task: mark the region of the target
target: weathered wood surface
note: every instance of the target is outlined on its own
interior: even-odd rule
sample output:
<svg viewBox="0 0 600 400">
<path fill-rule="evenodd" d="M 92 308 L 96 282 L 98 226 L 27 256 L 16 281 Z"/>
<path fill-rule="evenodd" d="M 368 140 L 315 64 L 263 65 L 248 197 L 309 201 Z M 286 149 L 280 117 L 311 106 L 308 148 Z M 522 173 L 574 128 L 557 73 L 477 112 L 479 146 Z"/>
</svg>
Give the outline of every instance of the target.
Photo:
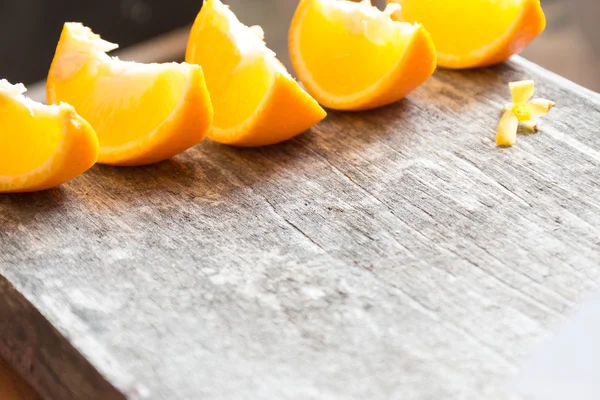
<svg viewBox="0 0 600 400">
<path fill-rule="evenodd" d="M 39 400 L 40 398 L 30 386 L 24 382 L 24 381 L 14 370 L 10 365 L 0 358 L 0 399 L 5 400 Z"/>
<path fill-rule="evenodd" d="M 1 287 L 0 350 L 46 398 L 57 399 L 228 399 L 505 399 L 503 385 L 551 328 L 600 283 L 600 101 L 590 93 L 577 89 L 518 60 L 495 68 L 464 72 L 440 71 L 407 99 L 393 106 L 363 113 L 336 113 L 310 131 L 287 143 L 260 149 L 237 149 L 206 142 L 170 161 L 150 167 L 122 169 L 100 166 L 61 188 L 37 194 L 0 196 L 0 272 L 7 278 Z M 534 78 L 538 94 L 559 104 L 544 121 L 540 134 L 520 136 L 514 149 L 497 149 L 493 139 L 501 107 L 508 99 L 508 81 Z"/>
</svg>

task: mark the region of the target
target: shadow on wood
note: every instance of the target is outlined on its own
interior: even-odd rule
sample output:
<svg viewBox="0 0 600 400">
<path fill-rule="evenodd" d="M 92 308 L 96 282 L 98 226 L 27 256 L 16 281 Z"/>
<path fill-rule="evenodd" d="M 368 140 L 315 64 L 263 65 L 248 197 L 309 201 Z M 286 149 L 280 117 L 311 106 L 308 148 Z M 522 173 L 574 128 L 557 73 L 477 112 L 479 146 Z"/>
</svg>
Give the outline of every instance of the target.
<svg viewBox="0 0 600 400">
<path fill-rule="evenodd" d="M 15 215 L 21 223 L 25 223 L 29 220 L 48 213 L 52 213 L 69 202 L 65 197 L 66 196 L 64 186 L 47 190 L 33 193 L 11 194 L 0 194 L 0 207 L 4 207 Z M 2 216 L 0 216 L 0 221 L 2 221 Z"/>
</svg>

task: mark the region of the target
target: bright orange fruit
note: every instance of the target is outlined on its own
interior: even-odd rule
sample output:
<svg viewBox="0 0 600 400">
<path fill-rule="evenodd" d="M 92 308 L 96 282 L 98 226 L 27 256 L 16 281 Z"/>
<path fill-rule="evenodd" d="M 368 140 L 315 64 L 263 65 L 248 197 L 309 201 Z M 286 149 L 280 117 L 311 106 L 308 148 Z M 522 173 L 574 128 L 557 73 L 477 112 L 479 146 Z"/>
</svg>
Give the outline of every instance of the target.
<svg viewBox="0 0 600 400">
<path fill-rule="evenodd" d="M 289 34 L 289 45 L 292 62 L 300 80 L 311 94 L 323 105 L 329 108 L 344 110 L 360 110 L 378 107 L 398 101 L 424 82 L 434 72 L 436 65 L 436 55 L 434 45 L 428 32 L 419 24 L 402 23 L 393 21 L 390 16 L 398 7 L 391 5 L 383 12 L 372 6 L 368 0 L 359 3 L 334 0 L 301 0 L 294 16 Z"/>
<path fill-rule="evenodd" d="M 272 144 L 289 139 L 303 132 L 324 118 L 326 113 L 311 96 L 306 93 L 289 74 L 273 53 L 265 46 L 261 27 L 247 27 L 241 23 L 230 9 L 218 0 L 205 0 L 192 28 L 187 47 L 186 61 L 202 65 L 215 111 L 214 121 L 208 135 L 211 140 L 226 144 L 240 146 L 259 146 Z"/>
<path fill-rule="evenodd" d="M 201 67 L 184 63 L 144 64 L 123 61 L 110 57 L 105 53 L 119 46 L 103 40 L 89 29 L 78 23 L 66 23 L 62 32 L 47 80 L 47 99 L 54 104 L 63 101 L 70 103 L 95 128 L 100 144 L 99 163 L 126 166 L 150 164 L 167 159 L 195 145 L 205 138 L 213 117 L 213 110 Z"/>
<path fill-rule="evenodd" d="M 94 165 L 98 157 L 98 140 L 91 126 L 75 112 L 72 106 L 63 103 L 53 106 L 47 106 L 27 98 L 23 94 L 26 90 L 23 85 L 12 85 L 5 80 L 0 80 L 0 120 L 2 124 L 0 131 L 0 193 L 15 192 L 29 192 L 53 188 L 78 176 Z"/>
<path fill-rule="evenodd" d="M 520 52 L 545 29 L 546 20 L 539 0 L 388 0 L 400 5 L 402 9 L 393 16 L 402 21 L 422 23 L 431 34 L 438 52 L 438 64 L 443 67 L 456 69 L 488 66 L 499 63 Z"/>
</svg>

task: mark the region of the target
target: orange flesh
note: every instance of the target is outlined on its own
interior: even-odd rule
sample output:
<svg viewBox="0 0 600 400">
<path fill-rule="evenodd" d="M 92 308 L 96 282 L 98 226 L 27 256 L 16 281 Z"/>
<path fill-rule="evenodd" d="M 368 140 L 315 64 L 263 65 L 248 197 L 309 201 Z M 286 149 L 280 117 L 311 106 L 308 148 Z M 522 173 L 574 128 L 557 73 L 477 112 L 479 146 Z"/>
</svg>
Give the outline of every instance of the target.
<svg viewBox="0 0 600 400">
<path fill-rule="evenodd" d="M 264 34 L 259 26 L 248 27 L 238 20 L 234 13 L 219 0 L 206 0 L 195 20 L 188 40 L 186 52 L 186 62 L 202 66 L 207 86 L 214 108 L 214 121 L 207 137 L 216 142 L 229 145 L 249 147 L 270 145 L 284 141 L 302 133 L 325 117 L 326 113 L 312 97 L 299 86 L 264 42 Z"/>
<path fill-rule="evenodd" d="M 299 31 L 299 46 L 307 70 L 311 71 L 311 75 L 324 91 L 334 93 L 339 96 L 352 95 L 367 89 L 383 77 L 393 69 L 412 37 L 410 34 L 402 34 L 399 29 L 391 30 L 392 34 L 376 44 L 365 35 L 352 33 L 353 27 L 349 27 L 346 19 L 342 18 L 331 19 L 327 24 L 327 35 L 314 28 L 318 24 L 322 24 L 323 16 L 326 12 L 321 4 L 315 3 L 314 7 L 309 7 L 304 17 L 305 21 Z M 369 60 L 377 60 L 369 63 L 366 69 L 365 62 Z M 409 33 L 413 28 L 406 26 Z M 336 52 L 332 52 L 331 48 L 336 48 Z"/>
<path fill-rule="evenodd" d="M 63 135 L 60 118 L 49 109 L 40 112 L 30 108 L 18 101 L 5 98 L 0 93 L 0 121 L 4 121 L 0 131 L 0 176 L 15 176 L 24 174 L 43 165 L 56 151 L 62 139 Z"/>
<path fill-rule="evenodd" d="M 477 50 L 485 47 L 505 34 L 517 18 L 523 7 L 523 0 L 518 0 L 393 0 L 402 6 L 401 12 L 397 13 L 401 20 L 408 22 L 419 22 L 429 31 L 436 45 L 438 52 L 442 54 L 451 54 L 457 56 L 466 56 Z"/>
<path fill-rule="evenodd" d="M 123 166 L 147 165 L 168 159 L 190 148 L 204 139 L 212 122 L 213 112 L 201 67 L 184 63 L 144 64 L 120 61 L 105 54 L 119 47 L 105 40 L 80 23 L 66 23 L 58 43 L 46 84 L 48 101 L 53 104 L 65 102 L 74 106 L 79 114 L 94 128 L 100 143 L 98 163 Z"/>
<path fill-rule="evenodd" d="M 164 74 L 164 70 L 177 70 L 179 64 L 136 64 L 117 61 L 111 61 L 107 64 L 96 62 L 90 59 L 77 74 L 54 88 L 55 97 L 79 106 L 76 111 L 96 129 L 101 147 L 118 146 L 138 139 L 141 132 L 152 132 L 170 115 L 177 104 L 184 88 L 186 75 L 180 73 Z M 92 75 L 91 69 L 100 69 L 101 77 L 96 80 L 88 78 Z M 161 93 L 160 101 L 156 101 L 157 93 Z M 62 71 L 56 71 L 59 77 Z M 127 88 L 125 97 L 124 87 Z"/>
<path fill-rule="evenodd" d="M 187 62 L 198 64 L 202 66 L 215 112 L 213 125 L 221 129 L 227 129 L 235 127 L 245 122 L 254 114 L 272 85 L 275 74 L 270 72 L 273 67 L 268 64 L 269 60 L 259 56 L 252 56 L 258 49 L 248 49 L 249 54 L 243 54 L 235 44 L 235 38 L 232 38 L 232 24 L 227 17 L 217 12 L 209 12 L 205 10 L 200 14 L 206 19 L 195 26 L 201 27 L 201 32 L 192 32 L 191 42 L 195 44 L 189 48 L 186 58 Z M 205 3 L 204 7 L 211 7 L 212 3 Z M 195 39 L 198 34 L 202 38 Z"/>
</svg>

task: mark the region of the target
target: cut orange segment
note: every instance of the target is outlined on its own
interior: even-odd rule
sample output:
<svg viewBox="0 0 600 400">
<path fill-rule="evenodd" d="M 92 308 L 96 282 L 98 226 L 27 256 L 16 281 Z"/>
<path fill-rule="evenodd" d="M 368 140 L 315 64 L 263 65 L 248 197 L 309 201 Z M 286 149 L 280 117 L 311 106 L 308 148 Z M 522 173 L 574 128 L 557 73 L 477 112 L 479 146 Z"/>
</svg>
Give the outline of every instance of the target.
<svg viewBox="0 0 600 400">
<path fill-rule="evenodd" d="M 429 34 L 421 25 L 395 22 L 390 15 L 398 6 L 391 5 L 383 12 L 372 6 L 369 0 L 358 3 L 338 0 L 301 0 L 294 16 L 289 35 L 289 45 L 292 62 L 300 80 L 311 94 L 323 105 L 329 108 L 343 110 L 362 110 L 386 105 L 400 100 L 430 77 L 436 66 L 436 56 L 434 46 Z"/>
<path fill-rule="evenodd" d="M 29 192 L 53 188 L 78 176 L 94 165 L 98 156 L 98 140 L 92 127 L 76 113 L 72 106 L 63 103 L 55 106 L 47 106 L 36 102 L 24 96 L 26 90 L 23 85 L 12 85 L 5 80 L 0 80 L 0 120 L 2 124 L 0 131 L 0 193 L 17 192 Z"/>
<path fill-rule="evenodd" d="M 438 64 L 442 67 L 458 69 L 488 66 L 502 62 L 522 50 L 545 29 L 546 20 L 539 0 L 389 0 L 400 5 L 402 9 L 394 14 L 394 18 L 402 21 L 422 23 L 431 34 L 438 52 Z"/>
<path fill-rule="evenodd" d="M 170 158 L 202 141 L 205 137 L 212 120 L 213 110 L 201 67 L 184 63 L 144 64 L 123 61 L 110 57 L 105 53 L 119 46 L 103 40 L 89 29 L 78 23 L 67 23 L 64 27 L 47 80 L 47 100 L 55 104 L 61 101 L 68 102 L 94 127 L 100 142 L 99 163 L 126 166 L 150 164 Z"/>
<path fill-rule="evenodd" d="M 203 68 L 215 111 L 214 123 L 209 132 L 209 139 L 220 143 L 239 146 L 258 146 L 274 144 L 291 138 L 303 132 L 324 118 L 326 113 L 311 96 L 302 89 L 277 59 L 275 54 L 267 48 L 263 40 L 263 33 L 260 27 L 248 27 L 239 22 L 233 12 L 218 0 L 205 0 L 192 28 L 187 47 L 186 62 L 200 64 Z"/>
</svg>

